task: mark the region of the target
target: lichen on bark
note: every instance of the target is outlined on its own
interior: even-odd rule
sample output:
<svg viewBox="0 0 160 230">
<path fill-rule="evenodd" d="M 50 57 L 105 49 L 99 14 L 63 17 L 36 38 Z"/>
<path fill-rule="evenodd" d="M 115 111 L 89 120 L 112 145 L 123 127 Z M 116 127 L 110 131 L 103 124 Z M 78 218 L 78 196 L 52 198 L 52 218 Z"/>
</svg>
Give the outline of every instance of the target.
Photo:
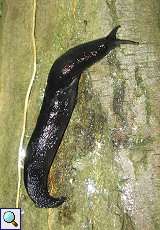
<svg viewBox="0 0 160 230">
<path fill-rule="evenodd" d="M 159 14 L 160 4 L 158 0 L 129 0 L 125 1 L 115 0 L 86 1 L 86 0 L 61 1 L 37 0 L 35 36 L 37 56 L 36 75 L 29 101 L 27 124 L 24 143 L 27 144 L 34 127 L 42 101 L 48 72 L 54 60 L 68 49 L 73 46 L 108 34 L 114 26 L 120 24 L 121 28 L 118 33 L 118 37 L 139 41 L 140 45 L 136 47 L 127 45 L 119 47 L 101 61 L 88 70 L 82 75 L 79 87 L 78 102 L 49 175 L 49 188 L 51 193 L 55 195 L 67 195 L 67 202 L 61 207 L 57 209 L 37 209 L 26 193 L 22 182 L 21 187 L 20 205 L 24 212 L 22 220 L 24 229 L 63 229 L 67 230 L 78 229 L 111 229 L 118 230 L 123 229 L 150 230 L 159 229 L 160 223 L 160 196 L 159 177 L 160 173 L 159 166 L 160 161 L 159 148 L 159 116 L 160 112 L 159 101 L 159 54 L 160 18 Z M 33 54 L 31 38 L 33 13 L 33 0 L 24 1 L 18 0 L 13 1 L 0 1 L 0 6 L 3 2 L 3 8 L 0 7 L 0 20 L 1 25 L 0 34 L 1 47 L 0 52 L 1 63 L 0 67 L 1 75 L 0 107 L 1 115 L 0 126 L 1 130 L 0 139 L 0 157 L 2 163 L 0 169 L 1 180 L 0 185 L 0 207 L 14 207 L 16 194 L 17 162 L 18 158 L 17 154 L 22 125 L 25 96 L 33 69 Z"/>
</svg>

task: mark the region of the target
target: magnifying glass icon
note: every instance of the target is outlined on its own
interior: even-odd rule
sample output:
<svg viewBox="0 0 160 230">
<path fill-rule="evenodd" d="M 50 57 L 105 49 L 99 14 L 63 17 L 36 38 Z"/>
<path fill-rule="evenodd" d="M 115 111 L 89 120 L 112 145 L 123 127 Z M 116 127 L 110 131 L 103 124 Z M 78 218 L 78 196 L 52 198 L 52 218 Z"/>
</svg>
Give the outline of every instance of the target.
<svg viewBox="0 0 160 230">
<path fill-rule="evenodd" d="M 17 222 L 15 220 L 15 215 L 12 211 L 8 211 L 4 213 L 3 218 L 5 222 L 10 223 L 14 225 L 16 228 L 18 226 Z"/>
</svg>

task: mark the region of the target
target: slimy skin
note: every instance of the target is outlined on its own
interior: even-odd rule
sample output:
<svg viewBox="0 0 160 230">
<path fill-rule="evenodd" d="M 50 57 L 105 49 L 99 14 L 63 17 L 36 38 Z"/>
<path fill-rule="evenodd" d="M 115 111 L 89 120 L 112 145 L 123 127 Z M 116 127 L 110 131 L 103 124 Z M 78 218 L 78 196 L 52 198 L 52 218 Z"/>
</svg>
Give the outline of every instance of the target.
<svg viewBox="0 0 160 230">
<path fill-rule="evenodd" d="M 24 184 L 29 196 L 36 205 L 41 208 L 52 208 L 57 207 L 63 203 L 66 199 L 65 197 L 58 197 L 56 198 L 51 196 L 48 191 L 48 175 L 52 164 L 70 119 L 76 103 L 78 91 L 78 86 L 80 77 L 83 71 L 106 56 L 111 50 L 122 44 L 137 44 L 139 43 L 128 40 L 121 40 L 116 38 L 116 32 L 120 26 L 116 26 L 107 37 L 102 38 L 82 44 L 70 49 L 64 54 L 56 60 L 50 70 L 48 78 L 43 101 L 39 116 L 34 130 L 27 147 L 26 156 L 24 162 Z"/>
</svg>

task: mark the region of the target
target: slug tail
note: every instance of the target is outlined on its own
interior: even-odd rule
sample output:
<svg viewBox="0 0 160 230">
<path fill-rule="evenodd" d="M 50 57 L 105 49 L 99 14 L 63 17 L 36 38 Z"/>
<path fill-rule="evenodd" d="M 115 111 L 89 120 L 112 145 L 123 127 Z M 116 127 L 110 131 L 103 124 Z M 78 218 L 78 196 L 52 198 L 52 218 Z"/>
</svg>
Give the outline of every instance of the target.
<svg viewBox="0 0 160 230">
<path fill-rule="evenodd" d="M 61 205 L 66 201 L 66 197 L 53 197 L 49 195 L 48 190 L 45 190 L 39 187 L 38 189 L 37 186 L 33 184 L 32 186 L 28 185 L 27 190 L 27 192 L 33 202 L 35 203 L 36 207 L 41 208 L 55 208 Z"/>
<path fill-rule="evenodd" d="M 128 44 L 135 45 L 139 45 L 139 42 L 137 42 L 130 40 L 120 39 L 116 38 L 117 33 L 118 29 L 122 26 L 119 25 L 115 27 L 107 37 L 106 37 L 109 42 L 114 44 L 116 46 L 120 46 L 122 44 Z"/>
<path fill-rule="evenodd" d="M 55 208 L 61 205 L 66 201 L 66 197 L 61 197 L 55 198 L 51 196 L 48 196 L 47 198 L 46 196 L 44 201 L 42 200 L 39 201 L 41 202 L 35 202 L 37 207 L 42 208 Z"/>
<path fill-rule="evenodd" d="M 45 175 L 44 176 L 44 171 L 42 166 L 39 168 L 36 167 L 35 163 L 32 163 L 29 167 L 27 163 L 26 162 L 24 169 L 24 184 L 28 194 L 32 201 L 35 203 L 36 207 L 43 208 L 55 208 L 61 205 L 66 201 L 66 197 L 60 196 L 62 197 L 53 197 L 49 194 L 48 190 L 47 181 L 48 173 Z M 46 169 L 47 173 L 48 171 L 48 169 Z"/>
</svg>

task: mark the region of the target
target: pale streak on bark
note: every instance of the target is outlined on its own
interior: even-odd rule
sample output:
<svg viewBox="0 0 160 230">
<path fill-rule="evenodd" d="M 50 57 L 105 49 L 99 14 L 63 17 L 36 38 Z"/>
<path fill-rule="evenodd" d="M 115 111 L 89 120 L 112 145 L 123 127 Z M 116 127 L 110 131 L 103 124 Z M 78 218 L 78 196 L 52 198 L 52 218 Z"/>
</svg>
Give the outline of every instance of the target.
<svg viewBox="0 0 160 230">
<path fill-rule="evenodd" d="M 18 168 L 17 166 L 18 174 L 18 180 L 17 191 L 16 204 L 16 208 L 20 207 L 19 206 L 20 193 L 21 179 L 21 154 L 23 150 L 23 145 L 25 132 L 26 128 L 27 112 L 29 99 L 33 84 L 36 74 L 36 64 L 37 60 L 36 49 L 35 32 L 36 20 L 36 0 L 33 0 L 33 10 L 32 27 L 32 32 L 31 36 L 33 48 L 33 70 L 31 78 L 27 91 L 25 99 L 23 119 L 22 132 L 21 134 L 19 147 L 18 154 Z"/>
<path fill-rule="evenodd" d="M 74 19 L 76 15 L 75 16 L 76 12 L 77 0 L 73 0 L 73 4 L 72 2 L 73 6 L 73 10 L 72 8 Z"/>
</svg>

